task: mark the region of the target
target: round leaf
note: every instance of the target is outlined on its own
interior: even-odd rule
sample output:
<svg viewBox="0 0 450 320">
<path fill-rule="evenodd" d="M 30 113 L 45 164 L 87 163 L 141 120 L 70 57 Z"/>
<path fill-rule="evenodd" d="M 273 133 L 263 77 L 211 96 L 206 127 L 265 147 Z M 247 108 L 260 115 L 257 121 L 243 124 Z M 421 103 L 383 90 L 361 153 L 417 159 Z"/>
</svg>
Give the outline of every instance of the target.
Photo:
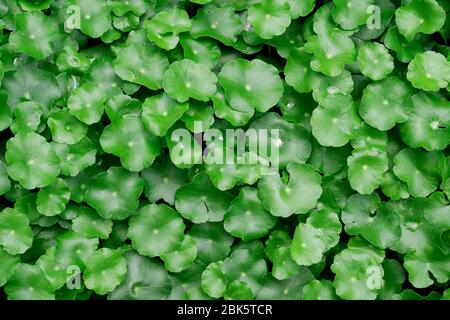
<svg viewBox="0 0 450 320">
<path fill-rule="evenodd" d="M 217 89 L 216 85 L 217 77 L 209 70 L 207 66 L 188 59 L 173 62 L 163 76 L 163 87 L 166 93 L 181 103 L 185 102 L 190 98 L 196 99 L 202 101 L 208 101 L 215 93 Z"/>
<path fill-rule="evenodd" d="M 153 164 L 156 156 L 160 154 L 160 143 L 158 138 L 150 134 L 146 131 L 142 122 L 139 118 L 134 115 L 126 115 L 106 127 L 105 128 L 100 138 L 100 143 L 104 151 L 115 155 L 119 157 L 123 166 L 128 170 L 137 172 L 149 167 Z"/>
<path fill-rule="evenodd" d="M 87 288 L 92 290 L 99 295 L 103 295 L 114 290 L 125 278 L 127 271 L 127 266 L 126 261 L 120 250 L 114 250 L 106 248 L 102 248 L 92 254 L 86 264 L 86 268 L 83 274 L 84 282 Z"/>
<path fill-rule="evenodd" d="M 265 112 L 278 103 L 283 93 L 283 84 L 276 69 L 272 66 L 258 59 L 250 61 L 239 58 L 226 63 L 218 75 L 219 82 L 224 90 L 226 99 L 232 109 L 242 112 L 249 112 L 255 109 L 261 112 Z"/>
<path fill-rule="evenodd" d="M 13 255 L 22 254 L 32 246 L 33 240 L 33 233 L 30 227 L 28 218 L 23 214 L 19 213 L 12 209 L 8 208 L 0 212 L 0 244 L 8 254 Z"/>
<path fill-rule="evenodd" d="M 185 226 L 182 219 L 178 213 L 171 208 L 165 205 L 160 205 L 152 204 L 146 206 L 139 210 L 138 214 L 130 219 L 129 225 L 128 236 L 132 241 L 132 246 L 137 250 L 139 254 L 151 257 L 160 256 L 175 250 L 180 246 L 183 240 Z"/>
<path fill-rule="evenodd" d="M 361 70 L 362 74 L 366 76 L 372 80 L 379 80 L 383 79 L 392 72 L 394 68 L 394 64 L 393 59 L 386 48 L 382 44 L 376 43 L 368 43 L 359 48 L 357 59 L 358 64 Z"/>
<path fill-rule="evenodd" d="M 265 176 L 258 182 L 258 195 L 262 202 L 264 207 L 273 215 L 279 217 L 288 217 L 293 214 L 298 214 L 305 213 L 317 205 L 317 201 L 322 193 L 321 183 L 323 178 L 309 165 L 292 163 L 287 165 L 286 170 L 289 176 L 287 182 L 277 174 Z"/>
<path fill-rule="evenodd" d="M 6 148 L 6 153 L 5 155 L 8 166 L 8 173 L 11 178 L 20 182 L 21 185 L 27 189 L 33 189 L 39 187 L 44 187 L 53 183 L 60 172 L 59 162 L 58 158 L 45 138 L 35 133 L 20 133 L 7 141 Z"/>
<path fill-rule="evenodd" d="M 46 216 L 54 216 L 62 212 L 65 208 L 70 199 L 70 189 L 67 183 L 61 178 L 57 178 L 53 184 L 39 190 L 36 203 L 38 212 Z"/>
<path fill-rule="evenodd" d="M 144 182 L 136 173 L 132 173 L 120 167 L 111 167 L 107 172 L 103 172 L 89 180 L 84 200 L 97 211 L 100 216 L 106 219 L 111 219 L 122 220 L 134 214 L 139 204 L 139 198 L 144 188 Z"/>
<path fill-rule="evenodd" d="M 234 236 L 241 238 L 244 242 L 261 238 L 268 234 L 271 228 L 275 226 L 277 219 L 265 210 L 260 200 L 257 195 L 257 190 L 249 187 L 240 188 L 239 196 L 232 201 L 224 218 L 224 226 L 225 230 Z"/>
</svg>

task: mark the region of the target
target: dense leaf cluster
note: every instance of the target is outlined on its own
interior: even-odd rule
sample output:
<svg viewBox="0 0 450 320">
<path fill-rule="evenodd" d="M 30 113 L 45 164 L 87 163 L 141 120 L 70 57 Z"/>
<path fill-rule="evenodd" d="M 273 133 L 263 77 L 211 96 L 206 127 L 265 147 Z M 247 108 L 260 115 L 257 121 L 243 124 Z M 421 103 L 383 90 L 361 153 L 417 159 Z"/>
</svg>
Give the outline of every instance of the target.
<svg viewBox="0 0 450 320">
<path fill-rule="evenodd" d="M 450 1 L 439 0 L 0 0 L 0 298 L 18 299 L 218 299 L 450 299 L 450 97 Z M 219 163 L 209 162 L 215 152 L 225 152 L 223 144 L 210 144 L 207 155 L 197 138 L 208 129 L 278 129 L 280 138 L 264 142 L 278 153 L 262 154 L 247 149 L 236 158 L 256 162 Z M 180 164 L 171 152 L 180 146 L 170 138 L 178 128 L 188 130 L 193 139 L 180 145 L 191 151 Z M 275 173 L 261 174 L 275 160 L 279 165 Z"/>
</svg>

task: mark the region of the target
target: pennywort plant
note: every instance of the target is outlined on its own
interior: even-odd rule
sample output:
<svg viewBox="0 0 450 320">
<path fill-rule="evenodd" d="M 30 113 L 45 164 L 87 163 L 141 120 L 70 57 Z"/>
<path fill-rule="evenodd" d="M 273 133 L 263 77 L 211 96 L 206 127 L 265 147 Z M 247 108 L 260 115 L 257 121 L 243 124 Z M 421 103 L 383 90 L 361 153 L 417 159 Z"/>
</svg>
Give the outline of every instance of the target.
<svg viewBox="0 0 450 320">
<path fill-rule="evenodd" d="M 59 0 L 0 0 L 0 299 L 303 299 L 312 300 L 345 299 L 450 299 L 450 46 L 450 4 L 444 0 Z"/>
</svg>

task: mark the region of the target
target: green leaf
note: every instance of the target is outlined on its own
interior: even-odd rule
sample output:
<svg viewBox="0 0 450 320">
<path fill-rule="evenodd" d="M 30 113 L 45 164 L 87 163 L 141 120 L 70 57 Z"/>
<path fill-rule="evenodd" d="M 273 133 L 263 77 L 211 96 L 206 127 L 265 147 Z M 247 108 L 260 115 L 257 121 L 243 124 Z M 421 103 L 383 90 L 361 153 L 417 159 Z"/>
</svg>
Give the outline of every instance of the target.
<svg viewBox="0 0 450 320">
<path fill-rule="evenodd" d="M 301 125 L 293 124 L 283 119 L 277 114 L 273 112 L 269 112 L 252 122 L 249 127 L 249 134 L 253 128 L 258 133 L 266 132 L 271 133 L 266 142 L 263 138 L 258 138 L 258 151 L 260 155 L 270 161 L 272 165 L 276 164 L 283 168 L 290 163 L 305 163 L 311 153 L 311 148 L 310 135 L 306 129 Z"/>
<path fill-rule="evenodd" d="M 377 149 L 381 151 L 387 151 L 390 156 L 399 149 L 391 150 L 389 143 L 392 141 L 389 141 L 386 132 L 378 130 L 374 128 L 363 122 L 360 128 L 355 136 L 351 141 L 351 145 L 355 150 L 355 152 L 367 151 L 373 149 Z"/>
<path fill-rule="evenodd" d="M 130 220 L 129 225 L 128 236 L 132 241 L 132 246 L 137 250 L 139 254 L 151 257 L 160 256 L 175 250 L 180 246 L 183 240 L 185 225 L 180 215 L 173 209 L 165 205 L 150 204 L 140 209 L 137 215 L 133 216 Z"/>
<path fill-rule="evenodd" d="M 56 154 L 60 161 L 61 174 L 74 177 L 88 167 L 94 164 L 96 160 L 97 149 L 96 147 L 89 138 L 85 137 L 79 143 L 72 145 L 60 144 L 56 143 L 52 143 L 52 148 Z"/>
<path fill-rule="evenodd" d="M 6 91 L 0 91 L 0 104 L 3 108 L 0 108 L 0 131 L 2 131 L 6 129 L 10 126 L 13 121 L 13 113 L 12 109 L 8 106 L 8 95 Z M 0 82 L 1 84 L 1 79 Z"/>
<path fill-rule="evenodd" d="M 433 284 L 435 278 L 438 283 L 446 283 L 450 278 L 450 259 L 449 255 L 444 254 L 438 248 L 432 247 L 422 251 L 408 253 L 405 257 L 404 264 L 405 269 L 408 271 L 408 280 L 417 288 L 426 288 Z M 433 278 L 429 277 L 433 274 Z"/>
<path fill-rule="evenodd" d="M 233 280 L 227 287 L 226 291 L 224 292 L 224 296 L 225 300 L 251 300 L 255 297 L 251 289 L 245 282 L 238 280 Z"/>
<path fill-rule="evenodd" d="M 203 290 L 198 286 L 193 286 L 185 291 L 181 298 L 184 300 L 210 300 L 211 298 L 203 292 Z"/>
<path fill-rule="evenodd" d="M 197 254 L 197 249 L 195 241 L 188 235 L 185 235 L 182 242 L 178 248 L 168 253 L 162 255 L 161 258 L 164 262 L 165 269 L 170 272 L 180 272 L 190 267 L 194 262 L 196 258 Z"/>
<path fill-rule="evenodd" d="M 234 236 L 240 238 L 244 241 L 249 241 L 261 238 L 267 235 L 271 229 L 275 226 L 277 219 L 265 210 L 260 200 L 257 195 L 257 190 L 249 187 L 240 188 L 239 196 L 232 201 L 224 218 L 224 226 L 225 230 Z"/>
<path fill-rule="evenodd" d="M 150 89 L 155 90 L 162 88 L 163 76 L 169 65 L 169 62 L 166 56 L 156 47 L 146 43 L 132 43 L 119 51 L 116 58 L 113 63 L 115 72 L 121 79 L 144 86 Z"/>
<path fill-rule="evenodd" d="M 108 2 L 109 6 L 110 6 L 113 13 L 118 16 L 122 16 L 127 13 L 131 13 L 137 16 L 140 16 L 144 14 L 149 8 L 149 4 L 144 0 L 128 0 L 124 2 L 124 1 L 117 0 L 113 0 Z"/>
<path fill-rule="evenodd" d="M 258 300 L 302 300 L 302 292 L 304 285 L 314 278 L 311 272 L 305 267 L 301 267 L 299 274 L 295 276 L 288 279 L 279 281 L 275 279 L 269 275 L 266 276 L 263 286 L 259 292 L 256 298 Z"/>
<path fill-rule="evenodd" d="M 208 265 L 203 272 L 201 278 L 201 287 L 203 291 L 211 297 L 215 298 L 219 298 L 223 296 L 226 291 L 227 287 L 227 280 L 225 276 L 222 271 L 222 261 L 218 261 Z"/>
<path fill-rule="evenodd" d="M 352 76 L 350 72 L 345 69 L 339 76 L 333 77 L 329 77 L 321 74 L 317 74 L 316 77 L 315 87 L 313 89 L 313 97 L 319 104 L 323 104 L 327 97 L 331 95 L 340 94 L 348 95 L 348 94 L 352 93 L 354 85 L 356 86 L 353 80 Z"/>
<path fill-rule="evenodd" d="M 17 213 L 24 214 L 28 219 L 30 223 L 36 223 L 36 222 L 41 216 L 41 214 L 37 211 L 36 204 L 37 195 L 36 193 L 32 193 L 27 195 L 22 195 L 19 199 L 18 198 L 14 204 L 14 209 Z"/>
<path fill-rule="evenodd" d="M 7 167 L 3 161 L 0 161 L 0 195 L 2 195 L 8 192 L 11 188 L 11 183 L 8 177 Z"/>
<path fill-rule="evenodd" d="M 410 41 L 406 40 L 399 32 L 397 26 L 392 26 L 388 31 L 384 39 L 384 44 L 387 48 L 392 50 L 396 53 L 397 57 L 400 61 L 405 63 L 410 61 L 419 53 L 423 52 L 423 48 L 425 41 L 425 36 L 421 35 L 420 34 Z"/>
<path fill-rule="evenodd" d="M 198 143 L 194 136 L 185 128 L 178 123 L 171 128 L 166 136 L 166 143 L 169 149 L 169 155 L 172 163 L 179 168 L 183 169 L 190 168 L 197 164 L 201 163 L 203 154 L 202 146 Z"/>
<path fill-rule="evenodd" d="M 357 62 L 361 70 L 362 74 L 366 76 L 372 80 L 380 80 L 386 78 L 394 69 L 394 61 L 392 57 L 389 53 L 387 49 L 381 44 L 377 43 L 368 43 L 359 48 L 357 59 Z"/>
<path fill-rule="evenodd" d="M 6 207 L 0 214 L 0 244 L 9 255 L 13 255 L 22 254 L 32 246 L 33 240 L 33 233 L 30 227 L 28 218 L 23 214 L 19 213 L 12 209 Z"/>
<path fill-rule="evenodd" d="M 385 282 L 379 297 L 380 300 L 389 300 L 394 299 L 395 294 L 399 293 L 405 280 L 405 272 L 401 265 L 397 260 L 391 259 L 386 259 L 383 263 L 384 274 L 384 278 Z"/>
<path fill-rule="evenodd" d="M 376 149 L 365 151 L 354 151 L 351 156 L 347 159 L 348 169 L 348 177 L 351 187 L 359 193 L 362 194 L 371 194 L 381 183 L 385 173 L 388 169 L 388 164 L 389 160 L 387 154 Z"/>
<path fill-rule="evenodd" d="M 275 279 L 280 280 L 284 280 L 292 277 L 298 274 L 300 270 L 300 268 L 296 262 L 292 259 L 290 251 L 291 243 L 292 241 L 290 237 L 289 233 L 283 230 L 276 230 L 271 233 L 268 239 L 265 244 L 266 246 L 266 254 L 269 259 L 273 264 L 272 269 L 272 275 Z"/>
<path fill-rule="evenodd" d="M 187 129 L 195 133 L 207 131 L 215 121 L 214 114 L 214 110 L 208 104 L 201 102 L 193 101 L 190 105 L 188 110 L 184 113 L 181 119 L 185 124 Z"/>
<path fill-rule="evenodd" d="M 121 163 L 128 170 L 137 172 L 149 167 L 152 165 L 155 159 L 160 153 L 160 142 L 158 138 L 150 134 L 146 131 L 142 122 L 136 115 L 126 115 L 106 127 L 105 128 L 100 138 L 100 143 L 104 151 L 120 157 Z"/>
<path fill-rule="evenodd" d="M 407 121 L 413 109 L 411 98 L 413 92 L 411 87 L 397 77 L 389 77 L 391 78 L 384 79 L 376 83 L 370 84 L 364 89 L 359 109 L 359 113 L 366 123 L 380 130 L 388 130 L 394 127 L 396 123 L 403 123 Z M 384 92 L 389 92 L 389 95 L 385 95 Z"/>
<path fill-rule="evenodd" d="M 11 131 L 15 134 L 22 132 L 38 132 L 42 131 L 41 119 L 44 114 L 44 108 L 40 105 L 33 102 L 23 102 L 16 105 L 14 109 L 14 114 L 15 118 L 10 127 Z"/>
<path fill-rule="evenodd" d="M 12 108 L 20 102 L 28 101 L 32 101 L 44 106 L 51 106 L 61 95 L 60 90 L 53 74 L 30 65 L 17 66 L 13 71 L 6 73 L 2 82 L 2 88 L 6 89 L 8 96 L 8 105 Z"/>
<path fill-rule="evenodd" d="M 99 215 L 105 219 L 123 220 L 135 213 L 139 205 L 139 198 L 143 191 L 144 187 L 144 181 L 135 173 L 130 172 L 120 167 L 110 167 L 107 172 L 102 172 L 90 179 L 87 185 L 86 193 L 84 199 L 91 207 L 95 208 Z"/>
<path fill-rule="evenodd" d="M 231 125 L 239 127 L 247 124 L 254 114 L 254 110 L 246 112 L 242 112 L 232 109 L 226 100 L 224 93 L 222 89 L 218 89 L 217 93 L 210 99 L 213 101 L 213 105 L 215 112 L 215 116 L 222 119 L 228 121 Z"/>
<path fill-rule="evenodd" d="M 424 217 L 430 224 L 438 230 L 447 231 L 445 230 L 450 230 L 450 221 L 448 218 L 448 212 L 449 208 L 447 200 L 445 198 L 443 193 L 437 192 L 432 193 L 427 199 L 428 200 L 423 211 Z"/>
<path fill-rule="evenodd" d="M 221 56 L 221 51 L 218 45 L 212 40 L 204 38 L 194 39 L 186 34 L 182 34 L 180 37 L 180 43 L 183 49 L 184 57 L 193 61 L 197 63 L 202 63 L 206 65 L 211 69 L 215 67 L 219 60 Z"/>
<path fill-rule="evenodd" d="M 66 5 L 67 20 L 65 23 L 65 27 L 70 30 L 79 29 L 85 34 L 90 37 L 97 38 L 103 35 L 111 26 L 111 10 L 106 0 L 67 0 Z"/>
<path fill-rule="evenodd" d="M 366 12 L 369 12 L 369 16 L 364 24 L 359 27 L 359 31 L 354 35 L 364 40 L 374 40 L 382 35 L 388 27 L 394 15 L 396 7 L 390 0 L 374 0 L 372 6 L 366 6 Z"/>
<path fill-rule="evenodd" d="M 240 18 L 235 12 L 233 7 L 228 5 L 217 6 L 210 4 L 199 9 L 197 13 L 192 20 L 192 27 L 190 32 L 193 38 L 206 37 L 210 37 L 219 41 L 226 45 L 231 45 L 236 42 L 238 33 L 239 35 L 243 29 Z"/>
<path fill-rule="evenodd" d="M 119 94 L 107 100 L 105 107 L 105 111 L 112 123 L 118 120 L 123 116 L 127 114 L 139 114 L 141 111 L 141 103 L 138 99 L 132 98 L 129 95 Z"/>
<path fill-rule="evenodd" d="M 412 84 L 416 88 L 428 91 L 436 91 L 446 87 L 450 81 L 450 62 L 442 54 L 432 51 L 426 51 L 426 52 L 417 54 L 408 66 L 407 78 Z"/>
<path fill-rule="evenodd" d="M 53 183 L 60 172 L 59 164 L 59 160 L 48 142 L 46 142 L 45 138 L 35 133 L 20 133 L 7 141 L 6 148 L 6 153 L 5 155 L 8 167 L 8 173 L 11 178 L 19 182 L 24 188 L 29 189 L 44 187 Z"/>
<path fill-rule="evenodd" d="M 150 202 L 154 203 L 161 199 L 171 205 L 174 205 L 176 191 L 182 186 L 188 183 L 187 172 L 179 169 L 175 166 L 166 157 L 159 163 L 154 163 L 151 167 L 146 169 L 141 172 L 141 176 L 145 183 L 145 195 L 149 200 Z"/>
<path fill-rule="evenodd" d="M 169 9 L 158 12 L 155 16 L 145 22 L 145 29 L 148 40 L 155 43 L 158 46 L 166 50 L 171 50 L 175 48 L 179 41 L 179 33 L 190 31 L 191 27 L 191 22 L 186 11 L 176 8 Z"/>
<path fill-rule="evenodd" d="M 223 261 L 222 266 L 222 271 L 225 275 L 229 283 L 237 280 L 243 282 L 250 290 L 253 297 L 258 292 L 262 285 L 265 276 L 267 272 L 267 265 L 265 260 L 257 255 L 249 249 L 238 249 L 231 254 L 228 258 Z M 249 291 L 244 289 L 246 293 Z"/>
<path fill-rule="evenodd" d="M 327 97 L 320 106 L 313 111 L 311 120 L 312 132 L 313 135 L 322 146 L 341 147 L 348 143 L 353 137 L 359 127 L 361 122 L 357 114 L 355 106 L 352 97 L 348 95 L 336 94 Z"/>
<path fill-rule="evenodd" d="M 436 190 L 441 179 L 439 169 L 443 159 L 443 154 L 438 152 L 432 152 L 426 153 L 418 149 L 405 148 L 398 153 L 394 158 L 394 165 L 393 170 L 396 176 L 407 184 L 409 193 L 413 196 L 418 197 L 424 197 Z"/>
<path fill-rule="evenodd" d="M 174 125 L 176 121 L 180 119 L 185 112 L 189 109 L 189 105 L 187 102 L 179 103 L 164 93 L 159 95 L 150 97 L 145 100 L 142 106 L 142 121 L 146 129 L 155 135 L 160 136 L 165 136 L 170 127 Z"/>
<path fill-rule="evenodd" d="M 88 238 L 93 238 L 108 239 L 112 231 L 113 226 L 113 222 L 102 218 L 92 209 L 88 207 L 81 206 L 76 208 L 77 212 L 77 216 L 72 220 L 72 230 L 79 234 L 84 236 Z"/>
<path fill-rule="evenodd" d="M 233 153 L 233 149 L 230 147 L 224 147 L 221 139 L 219 143 L 214 143 L 218 141 L 216 139 L 214 142 L 207 145 L 208 149 L 208 153 L 204 159 L 206 166 L 206 172 L 209 176 L 214 186 L 220 190 L 227 190 L 231 189 L 237 184 L 244 184 L 253 185 L 260 177 L 275 171 L 270 168 L 268 160 L 258 155 L 254 151 L 246 152 L 240 155 Z M 276 167 L 277 163 L 276 162 L 272 164 Z M 226 159 L 231 156 L 230 160 Z"/>
<path fill-rule="evenodd" d="M 313 110 L 317 105 L 314 100 L 311 94 L 305 93 L 299 93 L 289 86 L 285 86 L 284 94 L 278 104 L 281 110 L 283 118 L 290 122 L 298 123 L 304 127 L 309 132 L 311 132 L 311 127 L 310 122 L 311 114 Z"/>
<path fill-rule="evenodd" d="M 20 256 L 14 255 L 10 255 L 2 248 L 0 248 L 0 256 L 1 260 L 0 267 L 0 285 L 3 286 L 7 283 L 9 279 L 13 274 L 16 268 L 21 264 L 20 261 Z"/>
<path fill-rule="evenodd" d="M 330 175 L 338 173 L 342 169 L 346 166 L 347 158 L 349 156 L 350 148 L 346 146 L 337 148 L 329 148 L 321 146 L 320 144 L 314 141 L 312 148 L 312 152 L 310 157 L 308 161 L 313 167 L 317 171 L 325 175 Z"/>
<path fill-rule="evenodd" d="M 125 278 L 127 271 L 127 263 L 120 250 L 114 250 L 106 248 L 102 248 L 92 254 L 86 264 L 86 268 L 83 274 L 84 282 L 87 288 L 92 290 L 99 295 L 103 295 L 114 290 Z"/>
<path fill-rule="evenodd" d="M 326 251 L 334 247 L 338 244 L 341 231 L 342 227 L 337 214 L 332 209 L 324 208 L 312 212 L 307 219 L 306 223 L 319 230 L 321 235 L 320 237 L 323 242 L 325 246 Z"/>
<path fill-rule="evenodd" d="M 60 143 L 67 144 L 71 145 L 79 143 L 86 135 L 88 130 L 87 126 L 81 122 L 76 118 L 70 114 L 66 109 L 62 109 L 54 112 L 49 115 L 47 122 L 49 128 L 52 134 L 53 141 Z"/>
<path fill-rule="evenodd" d="M 54 300 L 55 298 L 54 290 L 51 284 L 47 279 L 45 275 L 38 266 L 23 263 L 15 269 L 13 274 L 5 286 L 5 291 L 10 300 Z"/>
<path fill-rule="evenodd" d="M 109 99 L 117 95 L 121 94 L 120 87 L 127 88 L 127 86 L 134 88 L 131 92 L 133 92 L 136 90 L 136 86 L 130 83 L 125 84 L 121 78 L 115 73 L 114 65 L 114 61 L 112 57 L 107 56 L 103 53 L 100 58 L 95 59 L 92 63 L 88 71 L 84 76 L 87 82 L 90 82 L 95 84 L 103 90 L 104 94 L 106 94 Z"/>
<path fill-rule="evenodd" d="M 369 7 L 374 6 L 374 0 L 333 0 L 335 6 L 332 11 L 332 16 L 335 21 L 345 30 L 353 30 L 358 28 L 359 26 L 367 23 L 371 14 Z"/>
<path fill-rule="evenodd" d="M 59 265 L 63 268 L 67 268 L 76 266 L 82 271 L 83 271 L 89 258 L 97 249 L 99 242 L 98 238 L 89 239 L 75 232 L 71 231 L 66 232 L 57 236 L 55 240 L 56 244 L 55 251 L 55 258 Z"/>
<path fill-rule="evenodd" d="M 402 139 L 412 148 L 422 147 L 429 151 L 438 150 L 443 150 L 450 142 L 450 115 L 449 110 L 450 102 L 436 95 L 424 92 L 420 92 L 412 96 L 413 108 L 410 117 L 407 122 L 400 127 Z"/>
<path fill-rule="evenodd" d="M 68 279 L 68 275 L 66 271 L 59 266 L 55 259 L 55 246 L 47 249 L 44 255 L 40 256 L 36 263 L 36 264 L 42 271 L 54 290 L 61 288 L 65 284 L 66 284 Z"/>
<path fill-rule="evenodd" d="M 258 59 L 250 61 L 239 58 L 228 62 L 223 67 L 218 76 L 219 82 L 224 90 L 226 99 L 232 109 L 242 112 L 249 112 L 255 109 L 261 112 L 266 112 L 272 107 L 276 105 L 282 96 L 284 88 L 276 68 L 269 64 Z"/>
<path fill-rule="evenodd" d="M 265 176 L 261 178 L 258 184 L 258 195 L 262 202 L 264 207 L 273 215 L 277 217 L 288 217 L 294 214 L 299 214 L 306 213 L 317 205 L 317 201 L 322 193 L 321 182 L 322 184 L 322 178 L 311 166 L 303 164 L 292 163 L 287 165 L 286 169 L 288 177 L 283 174 L 283 180 L 278 174 Z M 288 181 L 286 182 L 284 178 L 288 178 Z"/>
<path fill-rule="evenodd" d="M 335 274 L 333 285 L 336 290 L 336 294 L 343 299 L 352 300 L 358 299 L 369 300 L 374 300 L 377 296 L 382 288 L 384 271 L 381 264 L 384 257 L 384 251 L 376 249 L 368 245 L 363 245 L 353 246 L 349 243 L 349 247 L 345 249 L 335 256 L 331 269 Z"/>
<path fill-rule="evenodd" d="M 15 16 L 15 23 L 16 29 L 11 33 L 9 42 L 13 50 L 20 53 L 23 53 L 37 60 L 43 60 L 53 53 L 54 43 L 59 35 L 58 32 L 58 28 L 54 18 L 49 17 L 40 12 L 29 12 L 25 13 L 21 13 Z"/>
<path fill-rule="evenodd" d="M 131 250 L 124 253 L 127 265 L 127 271 L 125 279 L 115 290 L 108 295 L 108 299 L 113 300 L 154 300 L 167 299 L 172 289 L 172 285 L 169 276 L 159 261 L 142 256 Z"/>
<path fill-rule="evenodd" d="M 386 203 L 380 204 L 380 199 L 373 194 L 365 196 L 359 195 L 352 195 L 349 199 L 341 217 L 345 225 L 346 232 L 352 235 L 360 235 L 377 247 L 385 249 L 397 241 L 398 241 L 401 235 L 400 221 L 398 216 L 393 207 Z"/>
<path fill-rule="evenodd" d="M 284 71 L 285 77 L 286 82 L 291 86 L 295 88 L 295 90 L 301 93 L 306 93 L 312 91 L 317 85 L 319 80 L 319 76 L 316 72 L 312 70 L 310 64 L 313 58 L 313 57 L 306 52 L 304 48 L 292 49 L 287 59 Z"/>
<path fill-rule="evenodd" d="M 276 36 L 278 36 L 284 33 L 291 22 L 291 14 L 289 2 L 285 0 L 266 0 L 268 1 L 258 2 L 249 7 L 248 12 L 248 19 L 256 34 L 263 39 L 270 39 Z"/>
<path fill-rule="evenodd" d="M 188 59 L 173 62 L 163 76 L 163 87 L 166 93 L 181 103 L 185 102 L 190 98 L 206 102 L 214 95 L 217 89 L 216 85 L 217 77 L 209 70 L 207 66 Z"/>
<path fill-rule="evenodd" d="M 440 295 L 437 291 L 433 291 L 429 294 L 425 296 L 426 295 L 423 296 L 417 293 L 411 289 L 405 289 L 407 290 L 403 290 L 400 294 L 394 296 L 395 299 L 408 300 L 412 300 L 410 301 L 417 300 L 439 300 Z"/>
<path fill-rule="evenodd" d="M 93 83 L 86 82 L 80 87 L 73 90 L 67 101 L 69 112 L 81 121 L 88 125 L 91 125 L 100 121 L 104 111 L 104 104 L 106 100 L 106 96 L 104 92 L 98 86 Z"/>
<path fill-rule="evenodd" d="M 299 17 L 304 17 L 306 16 L 313 11 L 315 3 L 316 0 L 288 0 L 288 2 L 290 6 L 291 15 L 293 19 L 295 19 Z"/>
<path fill-rule="evenodd" d="M 217 190 L 212 184 L 206 173 L 199 173 L 193 178 L 192 182 L 179 188 L 176 192 L 175 197 L 175 206 L 177 210 L 184 218 L 188 219 L 194 223 L 217 222 L 222 221 L 232 198 L 227 192 Z"/>
<path fill-rule="evenodd" d="M 445 22 L 445 11 L 441 8 L 436 0 L 411 0 L 402 2 L 402 6 L 397 9 L 395 13 L 395 21 L 400 33 L 409 41 L 413 40 L 417 33 L 431 34 L 441 29 Z"/>
<path fill-rule="evenodd" d="M 18 2 L 22 9 L 26 11 L 36 11 L 40 10 L 47 9 L 49 8 L 53 0 L 19 0 Z"/>
<path fill-rule="evenodd" d="M 326 250 L 324 241 L 321 238 L 321 231 L 308 224 L 304 224 L 300 223 L 295 230 L 294 237 L 291 244 L 290 251 L 292 258 L 297 264 L 305 266 L 309 266 L 317 263 L 321 261 L 323 255 Z"/>
<path fill-rule="evenodd" d="M 194 224 L 187 234 L 195 240 L 197 247 L 197 261 L 201 262 L 202 264 L 207 265 L 213 262 L 223 260 L 227 257 L 230 251 L 230 248 L 233 242 L 234 238 L 225 231 L 222 223 L 207 223 L 203 224 Z"/>
<path fill-rule="evenodd" d="M 88 57 L 83 54 L 77 52 L 76 48 L 70 46 L 66 46 L 61 53 L 57 56 L 56 60 L 56 64 L 60 72 L 64 72 L 77 73 L 82 73 L 87 71 L 90 65 L 90 61 Z"/>
<path fill-rule="evenodd" d="M 331 33 L 330 35 L 322 34 L 318 36 L 315 35 L 310 37 L 304 47 L 305 51 L 313 55 L 313 58 L 310 64 L 311 68 L 315 71 L 320 72 L 328 76 L 335 77 L 341 74 L 344 70 L 345 65 L 351 64 L 355 61 L 356 53 L 355 46 L 352 40 L 348 37 L 339 33 Z"/>
<path fill-rule="evenodd" d="M 71 192 L 68 184 L 61 178 L 57 178 L 54 183 L 46 187 L 39 190 L 36 203 L 38 212 L 46 216 L 54 216 L 61 213 L 65 208 L 70 199 Z"/>
<path fill-rule="evenodd" d="M 406 199 L 409 197 L 409 193 L 407 189 L 407 185 L 402 181 L 397 178 L 392 171 L 387 171 L 383 179 L 380 186 L 383 193 L 394 201 L 402 199 Z"/>
<path fill-rule="evenodd" d="M 312 280 L 306 284 L 303 288 L 303 299 L 308 300 L 339 300 L 336 294 L 331 281 L 327 280 Z"/>
</svg>

